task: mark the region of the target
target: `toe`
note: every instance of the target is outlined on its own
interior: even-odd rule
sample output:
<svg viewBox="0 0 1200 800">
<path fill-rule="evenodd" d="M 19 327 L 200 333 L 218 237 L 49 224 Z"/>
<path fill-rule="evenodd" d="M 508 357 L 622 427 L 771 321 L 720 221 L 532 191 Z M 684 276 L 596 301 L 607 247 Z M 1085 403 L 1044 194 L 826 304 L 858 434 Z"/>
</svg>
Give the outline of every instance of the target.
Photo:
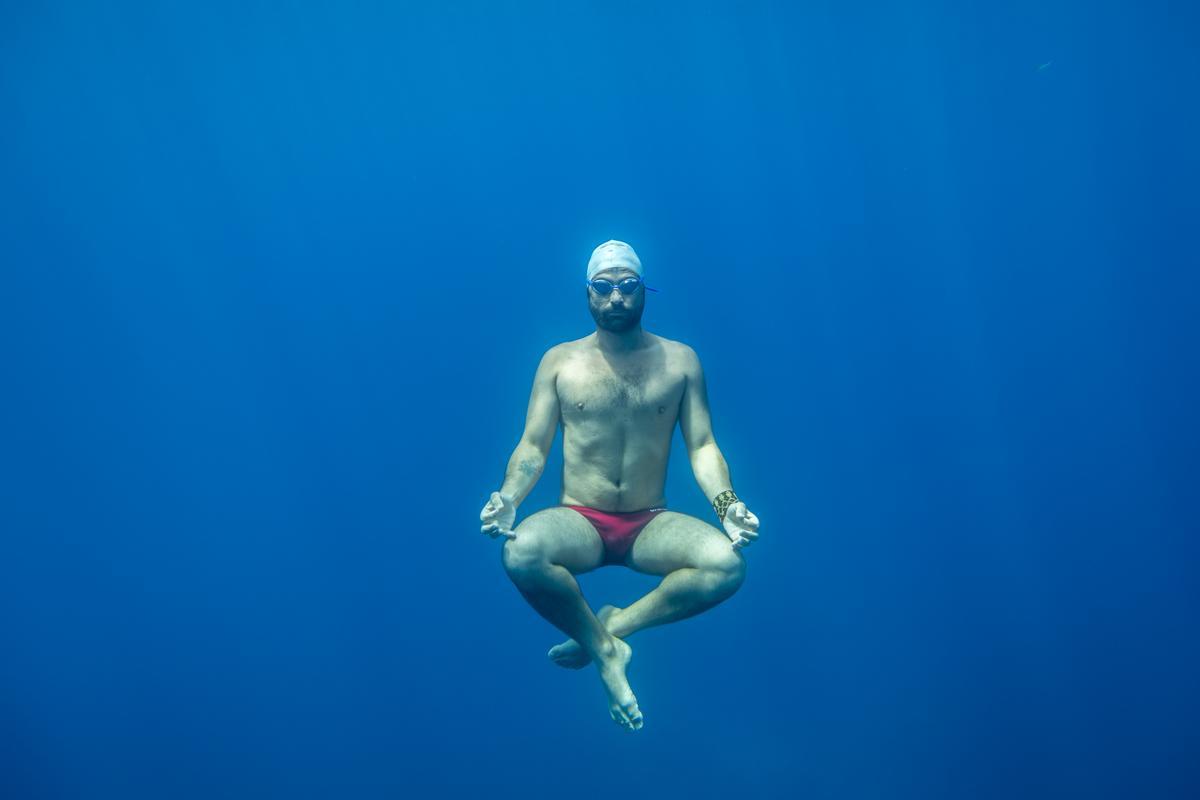
<svg viewBox="0 0 1200 800">
<path fill-rule="evenodd" d="M 636 702 L 636 701 L 622 708 L 622 713 L 629 725 L 631 729 L 636 730 L 642 728 L 643 716 Z"/>
</svg>

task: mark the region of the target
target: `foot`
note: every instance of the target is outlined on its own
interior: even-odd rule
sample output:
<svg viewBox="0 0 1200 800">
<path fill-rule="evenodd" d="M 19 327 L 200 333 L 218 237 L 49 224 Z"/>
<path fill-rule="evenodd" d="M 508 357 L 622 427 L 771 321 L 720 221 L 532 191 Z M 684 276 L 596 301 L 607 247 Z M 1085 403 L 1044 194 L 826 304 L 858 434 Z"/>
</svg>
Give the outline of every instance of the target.
<svg viewBox="0 0 1200 800">
<path fill-rule="evenodd" d="M 611 718 L 625 729 L 632 731 L 641 729 L 643 725 L 643 716 L 625 674 L 627 665 L 631 659 L 632 651 L 629 645 L 619 638 L 612 637 L 613 646 L 606 654 L 598 656 L 597 664 L 602 682 L 608 695 Z"/>
<path fill-rule="evenodd" d="M 556 664 L 567 669 L 581 669 L 593 660 L 575 639 L 569 639 L 564 642 L 551 648 L 546 655 Z M 610 605 L 605 605 L 599 609 L 596 615 L 601 624 L 608 628 L 608 621 L 614 613 L 620 609 Z"/>
</svg>

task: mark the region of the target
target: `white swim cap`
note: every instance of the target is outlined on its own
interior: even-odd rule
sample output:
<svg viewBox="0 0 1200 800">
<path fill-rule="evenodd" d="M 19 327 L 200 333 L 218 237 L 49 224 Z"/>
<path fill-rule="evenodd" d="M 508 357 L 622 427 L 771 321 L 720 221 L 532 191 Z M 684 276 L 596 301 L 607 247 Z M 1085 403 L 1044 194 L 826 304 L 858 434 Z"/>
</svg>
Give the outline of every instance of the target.
<svg viewBox="0 0 1200 800">
<path fill-rule="evenodd" d="M 588 263 L 587 270 L 587 279 L 591 280 L 596 273 L 611 268 L 623 267 L 634 271 L 638 276 L 642 276 L 643 270 L 640 260 L 631 246 L 624 242 L 616 240 L 609 240 L 595 248 Z"/>
</svg>

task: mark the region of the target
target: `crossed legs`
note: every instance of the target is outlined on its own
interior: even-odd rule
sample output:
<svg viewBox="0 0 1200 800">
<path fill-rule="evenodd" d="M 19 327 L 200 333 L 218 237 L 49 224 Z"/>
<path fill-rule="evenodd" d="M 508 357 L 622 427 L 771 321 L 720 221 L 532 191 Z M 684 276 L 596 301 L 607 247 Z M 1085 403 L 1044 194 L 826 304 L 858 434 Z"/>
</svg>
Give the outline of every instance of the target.
<svg viewBox="0 0 1200 800">
<path fill-rule="evenodd" d="M 731 596 L 742 584 L 745 574 L 745 558 L 732 548 L 728 537 L 712 525 L 686 514 L 668 511 L 656 516 L 639 535 L 627 559 L 627 565 L 639 572 L 664 576 L 657 587 L 625 608 L 602 606 L 597 616 L 611 634 L 622 639 L 643 629 L 688 618 L 709 609 Z M 547 655 L 562 667 L 579 669 L 591 661 L 587 651 L 575 640 L 556 645 Z"/>
<path fill-rule="evenodd" d="M 516 537 L 504 543 L 503 558 L 505 569 L 522 595 L 542 616 L 571 638 L 550 650 L 549 657 L 562 666 L 578 669 L 594 661 L 609 697 L 610 715 L 622 726 L 635 731 L 642 726 L 642 715 L 624 673 L 632 652 L 623 639 L 638 630 L 687 618 L 714 606 L 734 593 L 744 580 L 745 565 L 742 555 L 731 548 L 729 539 L 714 527 L 689 515 L 668 511 L 659 514 L 642 530 L 627 559 L 627 565 L 640 572 L 665 576 L 656 588 L 624 609 L 606 606 L 594 615 L 583 597 L 574 575 L 592 570 L 602 563 L 603 544 L 589 521 L 572 509 L 554 506 L 529 516 L 515 530 Z"/>
</svg>

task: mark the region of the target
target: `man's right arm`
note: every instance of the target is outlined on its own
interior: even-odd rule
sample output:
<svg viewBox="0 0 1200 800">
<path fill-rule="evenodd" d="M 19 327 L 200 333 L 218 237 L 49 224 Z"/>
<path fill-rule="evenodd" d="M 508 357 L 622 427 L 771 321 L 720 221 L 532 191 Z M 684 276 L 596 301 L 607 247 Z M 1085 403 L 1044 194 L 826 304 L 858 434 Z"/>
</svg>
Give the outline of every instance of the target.
<svg viewBox="0 0 1200 800">
<path fill-rule="evenodd" d="M 508 463 L 504 482 L 499 493 L 512 497 L 515 505 L 519 505 L 530 492 L 543 472 L 560 419 L 559 404 L 556 386 L 556 378 L 561 350 L 557 346 L 544 353 L 535 374 L 527 414 L 524 432 Z"/>
</svg>

